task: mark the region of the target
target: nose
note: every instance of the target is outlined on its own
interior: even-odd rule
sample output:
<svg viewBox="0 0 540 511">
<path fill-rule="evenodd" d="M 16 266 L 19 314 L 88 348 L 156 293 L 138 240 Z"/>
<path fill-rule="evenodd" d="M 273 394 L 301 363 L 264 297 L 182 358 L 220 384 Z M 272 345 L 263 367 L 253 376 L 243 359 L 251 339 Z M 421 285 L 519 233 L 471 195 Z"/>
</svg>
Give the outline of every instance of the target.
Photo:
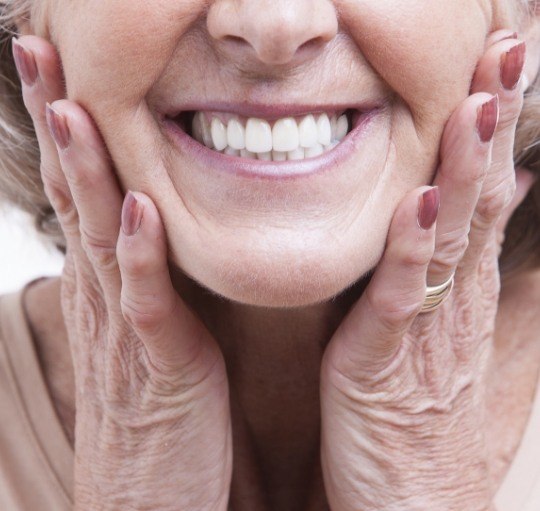
<svg viewBox="0 0 540 511">
<path fill-rule="evenodd" d="M 321 52 L 328 43 L 336 36 L 338 29 L 337 13 L 331 0 L 217 0 L 211 4 L 207 16 L 207 25 L 208 31 L 219 51 L 226 54 L 228 58 L 241 61 L 245 64 L 255 57 L 262 63 L 270 65 L 299 64 Z"/>
</svg>

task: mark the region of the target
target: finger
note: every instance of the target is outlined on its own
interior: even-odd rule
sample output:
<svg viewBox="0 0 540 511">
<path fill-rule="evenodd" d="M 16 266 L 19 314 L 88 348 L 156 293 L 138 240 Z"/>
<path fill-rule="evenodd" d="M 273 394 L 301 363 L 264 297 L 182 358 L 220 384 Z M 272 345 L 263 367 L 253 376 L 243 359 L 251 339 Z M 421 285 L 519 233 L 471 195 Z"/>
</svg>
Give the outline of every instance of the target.
<svg viewBox="0 0 540 511">
<path fill-rule="evenodd" d="M 500 99 L 500 113 L 498 126 L 494 136 L 491 165 L 484 181 L 480 197 L 472 220 L 470 238 L 470 248 L 463 262 L 464 265 L 475 265 L 488 241 L 496 238 L 495 228 L 502 211 L 511 203 L 516 188 L 513 154 L 516 128 L 523 104 L 523 89 L 522 76 L 525 60 L 525 44 L 517 40 L 503 40 L 489 49 L 479 63 L 473 84 L 473 89 L 495 91 Z"/>
<path fill-rule="evenodd" d="M 473 92 L 486 92 L 499 95 L 500 116 L 494 139 L 493 164 L 501 166 L 505 171 L 508 162 L 512 168 L 513 154 L 507 150 L 513 148 L 517 120 L 521 112 L 523 104 L 522 76 L 526 57 L 526 47 L 524 42 L 517 40 L 504 40 L 490 47 L 479 62 L 473 81 L 472 88 Z M 490 186 L 490 182 L 496 179 L 498 175 L 492 175 L 486 181 L 486 186 Z"/>
<path fill-rule="evenodd" d="M 384 254 L 367 288 L 341 324 L 325 352 L 325 364 L 331 364 L 331 369 L 355 381 L 363 377 L 381 373 L 391 362 L 399 350 L 405 333 L 421 309 L 425 298 L 427 268 L 433 254 L 436 228 L 435 223 L 439 207 L 439 192 L 437 188 L 422 187 L 409 193 L 397 208 L 392 221 Z"/>
<path fill-rule="evenodd" d="M 500 247 L 504 242 L 504 232 L 508 224 L 511 217 L 515 211 L 521 204 L 539 177 L 529 170 L 521 167 L 515 169 L 516 175 L 516 191 L 510 203 L 503 211 L 497 223 L 497 240 Z"/>
<path fill-rule="evenodd" d="M 61 166 L 66 177 L 79 217 L 79 228 L 82 246 L 99 281 L 109 308 L 119 313 L 120 283 L 120 274 L 116 257 L 116 244 L 120 227 L 120 216 L 122 204 L 122 198 L 119 186 L 103 141 L 89 114 L 78 104 L 67 100 L 61 100 L 47 106 L 47 118 L 57 146 Z"/>
<path fill-rule="evenodd" d="M 511 39 L 518 39 L 518 33 L 513 30 L 509 29 L 501 29 L 491 33 L 486 39 L 485 48 L 486 49 L 501 41 Z"/>
<path fill-rule="evenodd" d="M 157 209 L 148 196 L 138 192 L 128 192 L 124 201 L 122 213 L 122 227 L 118 238 L 117 255 L 122 278 L 121 302 L 124 318 L 134 329 L 144 344 L 153 366 L 163 373 L 175 376 L 183 375 L 192 383 L 204 377 L 197 369 L 207 371 L 221 358 L 219 349 L 202 323 L 180 298 L 173 287 L 168 269 L 166 235 Z"/>
<path fill-rule="evenodd" d="M 55 144 L 50 135 L 46 120 L 45 107 L 46 103 L 62 98 L 65 94 L 61 67 L 58 55 L 54 47 L 44 40 L 35 36 L 24 36 L 18 39 L 12 38 L 12 47 L 14 58 L 21 80 L 24 103 L 32 119 L 39 146 L 41 160 L 40 169 L 45 191 L 57 215 L 68 244 L 68 249 L 78 244 L 78 218 L 65 177 L 61 169 Z"/>
<path fill-rule="evenodd" d="M 467 98 L 452 115 L 445 129 L 441 144 L 441 162 L 433 184 L 440 188 L 441 204 L 437 225 L 435 253 L 428 269 L 427 281 L 430 286 L 440 285 L 451 277 L 467 248 L 470 224 L 489 164 L 492 138 L 497 123 L 498 113 L 498 98 L 485 93 L 479 93 Z"/>
</svg>

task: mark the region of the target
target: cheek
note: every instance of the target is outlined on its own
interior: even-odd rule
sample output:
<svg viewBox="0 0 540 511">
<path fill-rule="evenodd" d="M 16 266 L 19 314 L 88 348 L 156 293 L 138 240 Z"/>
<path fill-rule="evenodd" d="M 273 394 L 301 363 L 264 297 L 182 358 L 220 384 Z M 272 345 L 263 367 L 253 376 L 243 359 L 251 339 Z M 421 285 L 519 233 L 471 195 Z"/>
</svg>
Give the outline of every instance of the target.
<svg viewBox="0 0 540 511">
<path fill-rule="evenodd" d="M 485 6 L 481 0 L 390 0 L 382 2 L 367 0 L 342 0 L 343 19 L 347 21 L 351 35 L 369 63 L 408 106 L 414 119 L 417 130 L 421 132 L 424 127 L 432 129 L 433 125 L 447 119 L 458 103 L 468 95 L 472 76 L 477 62 L 483 51 L 485 39 L 489 26 Z"/>
<path fill-rule="evenodd" d="M 68 97 L 86 106 L 97 104 L 114 109 L 136 107 L 158 79 L 170 61 L 179 38 L 200 14 L 203 3 L 199 0 L 185 0 L 181 1 L 159 0 L 150 2 L 139 0 L 91 0 L 83 4 L 76 2 L 69 8 L 63 8 L 54 21 L 55 25 L 62 28 L 58 30 L 57 43 L 65 70 Z"/>
<path fill-rule="evenodd" d="M 160 162 L 163 148 L 154 142 L 161 139 L 151 112 L 145 106 L 146 96 L 170 64 L 172 55 L 187 29 L 200 14 L 200 10 L 204 3 L 200 0 L 155 0 L 151 2 L 139 0 L 89 0 L 83 3 L 77 2 L 69 3 L 70 8 L 62 8 L 51 21 L 56 30 L 54 41 L 60 53 L 66 79 L 67 97 L 81 105 L 93 118 L 107 145 L 118 172 L 118 176 L 124 189 L 136 185 L 139 190 L 145 180 L 152 182 L 169 182 L 162 168 L 152 164 L 152 173 L 142 164 L 150 162 Z M 148 134 L 146 138 L 141 138 L 141 133 Z"/>
</svg>

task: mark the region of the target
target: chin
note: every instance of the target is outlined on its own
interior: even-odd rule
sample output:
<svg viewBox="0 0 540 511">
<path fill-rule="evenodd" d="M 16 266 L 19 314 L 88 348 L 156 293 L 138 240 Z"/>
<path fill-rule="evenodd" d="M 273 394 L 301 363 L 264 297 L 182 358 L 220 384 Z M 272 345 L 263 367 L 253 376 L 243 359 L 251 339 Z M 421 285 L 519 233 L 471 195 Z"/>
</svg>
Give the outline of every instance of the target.
<svg viewBox="0 0 540 511">
<path fill-rule="evenodd" d="M 248 251 L 237 248 L 223 249 L 219 252 L 206 251 L 197 258 L 197 266 L 185 265 L 173 256 L 173 262 L 181 271 L 210 292 L 230 301 L 252 306 L 279 308 L 305 307 L 330 301 L 361 279 L 377 264 L 383 249 L 383 242 L 380 246 L 358 247 L 339 247 L 331 251 L 329 247 L 306 250 L 291 250 L 291 246 L 283 247 L 283 251 Z"/>
</svg>

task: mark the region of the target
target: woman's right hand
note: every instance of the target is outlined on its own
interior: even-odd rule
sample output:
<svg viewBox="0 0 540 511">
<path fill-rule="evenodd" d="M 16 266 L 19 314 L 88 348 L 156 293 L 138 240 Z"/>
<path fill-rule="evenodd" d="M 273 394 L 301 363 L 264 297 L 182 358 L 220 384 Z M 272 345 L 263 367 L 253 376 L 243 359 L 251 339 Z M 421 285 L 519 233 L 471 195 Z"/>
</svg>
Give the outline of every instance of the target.
<svg viewBox="0 0 540 511">
<path fill-rule="evenodd" d="M 33 36 L 22 36 L 13 47 L 22 81 L 24 102 L 33 120 L 41 155 L 41 172 L 46 192 L 56 212 L 67 240 L 66 262 L 62 277 L 62 306 L 73 358 L 76 389 L 75 471 L 75 509 L 81 511 L 104 510 L 227 510 L 232 468 L 232 448 L 228 385 L 224 360 L 217 344 L 202 323 L 185 304 L 173 288 L 169 275 L 165 232 L 156 208 L 148 196 L 141 193 L 127 194 L 124 201 L 104 144 L 91 118 L 77 103 L 65 99 L 60 61 L 56 51 L 46 40 Z M 46 115 L 46 102 L 53 103 Z"/>
</svg>

